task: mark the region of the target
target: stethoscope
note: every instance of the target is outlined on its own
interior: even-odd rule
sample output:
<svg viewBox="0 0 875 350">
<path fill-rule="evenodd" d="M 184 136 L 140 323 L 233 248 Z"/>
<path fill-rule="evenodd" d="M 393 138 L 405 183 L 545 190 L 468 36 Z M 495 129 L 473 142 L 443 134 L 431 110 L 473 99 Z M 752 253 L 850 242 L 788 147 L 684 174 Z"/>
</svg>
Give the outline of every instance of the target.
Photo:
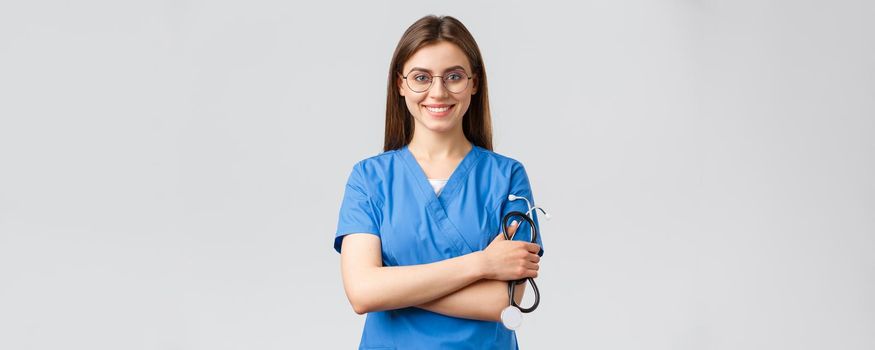
<svg viewBox="0 0 875 350">
<path fill-rule="evenodd" d="M 538 307 L 540 300 L 540 296 L 538 288 L 533 278 L 529 277 L 524 279 L 508 281 L 508 286 L 509 306 L 502 310 L 501 315 L 502 324 L 509 330 L 515 330 L 522 324 L 522 313 L 529 313 L 533 311 Z M 542 208 L 537 206 L 532 206 L 527 198 L 510 194 L 507 200 L 514 201 L 522 198 L 526 203 L 529 210 L 525 213 L 518 211 L 513 211 L 506 214 L 502 220 L 501 230 L 503 235 L 506 240 L 512 240 L 513 237 L 509 235 L 505 229 L 508 225 L 508 220 L 515 217 L 519 217 L 529 224 L 531 232 L 530 239 L 530 243 L 537 243 L 538 229 L 534 223 L 533 216 L 536 209 L 541 211 L 548 220 L 552 217 Z M 534 302 L 531 307 L 525 308 L 517 304 L 514 299 L 515 291 L 515 286 L 526 282 L 527 280 L 532 287 L 534 294 Z"/>
</svg>

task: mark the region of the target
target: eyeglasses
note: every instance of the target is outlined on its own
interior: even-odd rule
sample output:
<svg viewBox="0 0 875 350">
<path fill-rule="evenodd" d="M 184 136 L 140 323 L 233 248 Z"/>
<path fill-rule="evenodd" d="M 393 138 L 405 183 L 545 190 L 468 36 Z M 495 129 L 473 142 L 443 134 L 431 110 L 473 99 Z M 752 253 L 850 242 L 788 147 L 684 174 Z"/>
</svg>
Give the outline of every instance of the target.
<svg viewBox="0 0 875 350">
<path fill-rule="evenodd" d="M 471 77 L 463 70 L 458 69 L 447 72 L 442 76 L 432 75 L 423 71 L 413 71 L 402 77 L 407 83 L 410 90 L 417 93 L 428 91 L 433 83 L 435 77 L 441 78 L 444 88 L 453 93 L 459 93 L 465 90 Z"/>
</svg>

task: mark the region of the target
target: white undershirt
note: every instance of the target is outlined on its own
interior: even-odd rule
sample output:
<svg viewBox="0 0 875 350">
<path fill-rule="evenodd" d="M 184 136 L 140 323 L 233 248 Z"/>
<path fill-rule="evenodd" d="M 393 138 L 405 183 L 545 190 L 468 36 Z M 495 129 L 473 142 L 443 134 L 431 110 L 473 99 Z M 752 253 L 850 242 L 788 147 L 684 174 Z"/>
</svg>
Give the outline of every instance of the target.
<svg viewBox="0 0 875 350">
<path fill-rule="evenodd" d="M 439 195 L 442 189 L 446 184 L 448 181 L 448 179 L 442 179 L 444 180 L 438 179 L 428 179 L 429 182 L 433 188 L 436 194 Z"/>
</svg>

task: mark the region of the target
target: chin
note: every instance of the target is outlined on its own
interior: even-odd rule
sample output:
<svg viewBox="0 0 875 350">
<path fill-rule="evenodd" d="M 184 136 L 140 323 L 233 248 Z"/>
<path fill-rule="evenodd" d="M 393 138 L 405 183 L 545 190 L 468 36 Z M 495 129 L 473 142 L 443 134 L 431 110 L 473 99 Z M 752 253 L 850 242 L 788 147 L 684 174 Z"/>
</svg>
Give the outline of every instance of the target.
<svg viewBox="0 0 875 350">
<path fill-rule="evenodd" d="M 460 127 L 460 123 L 458 123 L 454 120 L 448 121 L 438 121 L 426 119 L 418 119 L 419 123 L 420 124 L 430 131 L 439 133 L 448 132 Z"/>
<path fill-rule="evenodd" d="M 431 131 L 437 133 L 447 133 L 452 131 L 457 127 L 454 125 L 431 125 L 425 124 L 426 128 Z"/>
</svg>

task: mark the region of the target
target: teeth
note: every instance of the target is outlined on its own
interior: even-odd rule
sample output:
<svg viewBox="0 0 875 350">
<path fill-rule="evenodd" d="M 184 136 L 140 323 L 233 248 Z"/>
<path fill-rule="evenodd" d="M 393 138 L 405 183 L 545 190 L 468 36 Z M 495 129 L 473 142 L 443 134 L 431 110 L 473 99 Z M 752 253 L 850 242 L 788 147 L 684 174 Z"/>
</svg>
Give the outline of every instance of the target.
<svg viewBox="0 0 875 350">
<path fill-rule="evenodd" d="M 446 107 L 437 108 L 429 107 L 425 107 L 431 112 L 433 112 L 438 113 L 447 111 L 450 107 L 448 106 Z"/>
</svg>

